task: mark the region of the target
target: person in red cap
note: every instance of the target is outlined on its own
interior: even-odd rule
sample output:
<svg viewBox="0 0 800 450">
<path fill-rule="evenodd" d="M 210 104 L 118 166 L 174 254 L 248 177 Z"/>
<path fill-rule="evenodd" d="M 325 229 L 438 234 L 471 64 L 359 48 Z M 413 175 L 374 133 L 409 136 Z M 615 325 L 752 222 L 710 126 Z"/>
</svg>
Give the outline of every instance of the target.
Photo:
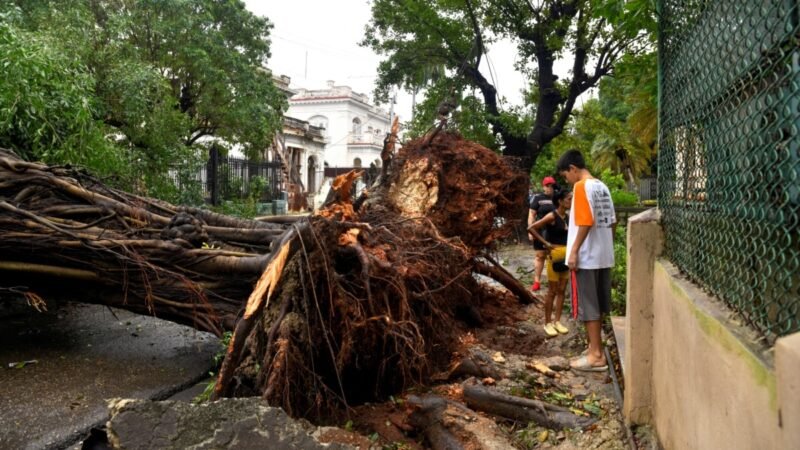
<svg viewBox="0 0 800 450">
<path fill-rule="evenodd" d="M 552 197 L 557 184 L 554 178 L 550 176 L 547 176 L 542 179 L 543 192 L 533 196 L 530 202 L 528 218 L 527 222 L 529 228 L 537 221 L 541 219 L 555 209 L 552 201 Z M 547 250 L 544 244 L 535 239 L 531 233 L 528 233 L 529 240 L 533 242 L 535 252 L 534 267 L 534 281 L 531 290 L 536 291 L 540 290 L 541 286 L 541 275 L 547 255 Z"/>
</svg>

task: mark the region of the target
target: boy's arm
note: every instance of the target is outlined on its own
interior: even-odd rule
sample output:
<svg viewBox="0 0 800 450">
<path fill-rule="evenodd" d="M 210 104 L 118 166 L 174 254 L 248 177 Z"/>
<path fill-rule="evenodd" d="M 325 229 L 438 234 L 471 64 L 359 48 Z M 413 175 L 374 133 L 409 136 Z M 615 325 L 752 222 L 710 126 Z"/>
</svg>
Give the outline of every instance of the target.
<svg viewBox="0 0 800 450">
<path fill-rule="evenodd" d="M 540 241 L 549 249 L 552 245 L 547 241 L 544 238 L 537 230 L 544 227 L 550 223 L 555 222 L 554 212 L 551 212 L 541 219 L 537 221 L 528 227 L 528 233 L 536 239 Z"/>
<path fill-rule="evenodd" d="M 575 240 L 571 248 L 571 252 L 567 259 L 567 265 L 569 269 L 573 271 L 577 270 L 577 263 L 579 251 L 582 244 L 585 240 L 592 226 L 578 226 L 578 229 Z"/>
</svg>

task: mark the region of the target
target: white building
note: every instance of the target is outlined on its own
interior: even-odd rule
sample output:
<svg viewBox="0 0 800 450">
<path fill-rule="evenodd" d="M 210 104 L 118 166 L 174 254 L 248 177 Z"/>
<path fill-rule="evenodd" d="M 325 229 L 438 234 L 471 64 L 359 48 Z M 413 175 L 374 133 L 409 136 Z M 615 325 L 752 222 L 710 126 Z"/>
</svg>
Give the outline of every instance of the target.
<svg viewBox="0 0 800 450">
<path fill-rule="evenodd" d="M 327 89 L 316 90 L 296 89 L 294 94 L 289 100 L 287 115 L 307 122 L 312 125 L 324 128 L 325 139 L 327 143 L 324 154 L 324 167 L 331 170 L 347 168 L 369 168 L 372 163 L 378 168 L 381 163 L 380 154 L 385 136 L 390 130 L 390 114 L 384 110 L 372 105 L 366 95 L 354 92 L 349 86 L 336 86 L 333 81 L 328 81 Z"/>
<path fill-rule="evenodd" d="M 268 149 L 265 156 L 268 161 L 276 160 L 276 151 L 280 152 L 280 158 L 284 164 L 285 187 L 289 194 L 289 210 L 296 210 L 313 208 L 314 202 L 314 194 L 318 191 L 322 184 L 324 166 L 323 161 L 326 144 L 325 130 L 306 121 L 297 118 L 288 113 L 284 116 L 282 132 L 275 145 Z M 273 79 L 277 87 L 289 97 L 295 94 L 295 91 L 289 88 L 290 78 L 283 75 Z"/>
</svg>

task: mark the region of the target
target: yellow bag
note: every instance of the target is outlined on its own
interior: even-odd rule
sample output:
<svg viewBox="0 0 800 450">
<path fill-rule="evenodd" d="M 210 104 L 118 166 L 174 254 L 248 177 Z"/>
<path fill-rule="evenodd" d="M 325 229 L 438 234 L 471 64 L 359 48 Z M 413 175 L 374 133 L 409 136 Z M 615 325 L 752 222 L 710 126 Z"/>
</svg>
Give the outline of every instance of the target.
<svg viewBox="0 0 800 450">
<path fill-rule="evenodd" d="M 566 265 L 566 246 L 556 246 L 550 250 L 550 257 L 552 264 L 553 270 L 556 272 L 564 272 L 568 270 L 568 268 Z"/>
</svg>

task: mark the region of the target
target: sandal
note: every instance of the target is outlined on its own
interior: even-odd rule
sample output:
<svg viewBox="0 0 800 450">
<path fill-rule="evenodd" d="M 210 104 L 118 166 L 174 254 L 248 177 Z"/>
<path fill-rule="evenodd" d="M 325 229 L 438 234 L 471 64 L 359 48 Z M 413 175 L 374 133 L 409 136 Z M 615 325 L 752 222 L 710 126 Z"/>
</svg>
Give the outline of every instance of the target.
<svg viewBox="0 0 800 450">
<path fill-rule="evenodd" d="M 590 364 L 587 356 L 582 356 L 576 359 L 575 359 L 570 362 L 570 368 L 574 370 L 590 372 L 603 372 L 608 370 L 608 364 L 598 366 Z"/>
</svg>

